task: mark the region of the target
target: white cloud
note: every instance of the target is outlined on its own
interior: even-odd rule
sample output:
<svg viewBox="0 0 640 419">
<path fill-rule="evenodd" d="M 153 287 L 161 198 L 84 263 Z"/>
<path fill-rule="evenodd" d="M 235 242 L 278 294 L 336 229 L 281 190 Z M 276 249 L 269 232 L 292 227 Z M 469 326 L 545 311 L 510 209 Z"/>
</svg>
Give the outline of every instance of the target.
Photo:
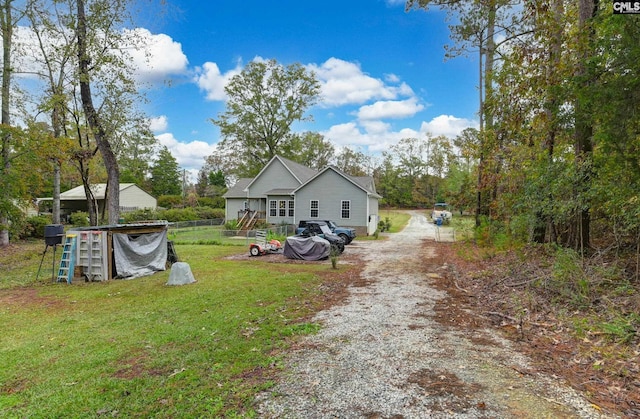
<svg viewBox="0 0 640 419">
<path fill-rule="evenodd" d="M 357 115 L 360 120 L 382 119 L 391 118 L 398 119 L 412 117 L 417 113 L 424 109 L 424 105 L 418 103 L 417 98 L 414 97 L 403 101 L 378 101 L 371 105 L 366 105 L 361 107 L 358 112 Z"/>
<path fill-rule="evenodd" d="M 405 129 L 396 132 L 392 131 L 390 125 L 379 121 L 367 121 L 360 125 L 353 122 L 333 126 L 328 130 L 321 133 L 329 140 L 338 147 L 342 147 L 347 146 L 351 147 L 364 148 L 371 153 L 375 153 L 388 150 L 390 146 L 397 143 L 400 139 L 408 137 L 416 137 L 420 134 L 415 130 Z"/>
<path fill-rule="evenodd" d="M 226 99 L 226 95 L 224 89 L 225 86 L 232 77 L 240 73 L 242 69 L 239 62 L 234 69 L 222 74 L 217 64 L 212 62 L 206 62 L 203 66 L 196 69 L 197 74 L 194 80 L 200 89 L 204 90 L 206 93 L 206 99 L 213 101 L 222 101 Z"/>
<path fill-rule="evenodd" d="M 463 118 L 458 118 L 451 115 L 441 115 L 432 119 L 431 121 L 421 123 L 420 132 L 436 136 L 443 135 L 452 138 L 460 134 L 465 129 L 471 127 L 477 127 L 478 123 L 475 121 Z"/>
<path fill-rule="evenodd" d="M 400 78 L 397 75 L 393 74 L 385 74 L 385 80 L 390 83 L 398 83 L 400 82 Z"/>
<path fill-rule="evenodd" d="M 182 46 L 179 42 L 175 42 L 171 37 L 165 34 L 152 34 L 149 30 L 142 28 L 137 28 L 133 30 L 125 30 L 124 34 L 131 39 L 132 46 L 129 46 L 128 52 L 131 56 L 136 73 L 136 78 L 142 82 L 157 82 L 165 80 L 171 75 L 177 75 L 186 73 L 188 63 L 188 59 L 182 50 Z"/>
<path fill-rule="evenodd" d="M 357 63 L 350 62 L 332 57 L 319 66 L 315 64 L 311 64 L 306 67 L 315 73 L 321 84 L 321 103 L 326 106 L 339 106 L 347 104 L 361 104 L 371 100 L 392 100 L 402 96 L 413 96 L 413 91 L 405 82 L 397 86 L 387 85 L 383 80 L 366 75 Z"/>
<path fill-rule="evenodd" d="M 207 157 L 212 154 L 215 149 L 215 145 L 209 144 L 203 141 L 192 141 L 187 143 L 179 141 L 174 137 L 172 133 L 164 133 L 156 136 L 156 138 L 160 144 L 167 147 L 171 153 L 176 159 L 180 167 L 184 169 L 198 171 L 204 164 Z"/>
<path fill-rule="evenodd" d="M 156 133 L 159 132 L 163 132 L 167 130 L 168 126 L 168 120 L 166 116 L 165 115 L 161 115 L 161 116 L 150 118 L 149 123 L 150 128 L 152 132 Z"/>
<path fill-rule="evenodd" d="M 334 144 L 339 147 L 347 146 L 364 148 L 371 153 L 375 153 L 388 150 L 400 140 L 404 138 L 420 138 L 427 134 L 433 136 L 444 135 L 450 138 L 455 137 L 463 130 L 470 127 L 476 127 L 478 122 L 449 115 L 441 115 L 428 122 L 422 122 L 419 132 L 410 128 L 403 128 L 395 132 L 392 125 L 378 120 L 363 120 L 336 125 L 321 133 Z"/>
</svg>

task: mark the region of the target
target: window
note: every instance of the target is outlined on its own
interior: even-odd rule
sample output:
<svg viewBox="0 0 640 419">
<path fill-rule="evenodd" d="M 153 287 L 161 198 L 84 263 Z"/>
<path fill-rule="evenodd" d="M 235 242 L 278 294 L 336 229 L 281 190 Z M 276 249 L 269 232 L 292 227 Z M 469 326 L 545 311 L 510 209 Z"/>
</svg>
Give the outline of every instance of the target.
<svg viewBox="0 0 640 419">
<path fill-rule="evenodd" d="M 272 217 L 276 217 L 277 215 L 277 201 L 273 200 L 269 201 L 269 216 Z"/>
<path fill-rule="evenodd" d="M 319 216 L 319 201 L 317 200 L 311 200 L 310 203 L 310 217 L 313 218 L 318 218 Z"/>
<path fill-rule="evenodd" d="M 282 200 L 278 202 L 280 203 L 279 204 L 278 209 L 279 207 L 278 216 L 281 217 L 286 217 L 286 209 L 287 201 Z"/>
<path fill-rule="evenodd" d="M 294 202 L 295 201 L 291 200 L 289 201 L 288 202 L 288 210 L 289 208 L 288 215 L 290 217 L 294 217 L 294 206 L 295 208 Z"/>
<path fill-rule="evenodd" d="M 341 201 L 341 218 L 344 219 L 349 219 L 350 217 L 350 201 L 346 200 L 347 201 Z"/>
</svg>

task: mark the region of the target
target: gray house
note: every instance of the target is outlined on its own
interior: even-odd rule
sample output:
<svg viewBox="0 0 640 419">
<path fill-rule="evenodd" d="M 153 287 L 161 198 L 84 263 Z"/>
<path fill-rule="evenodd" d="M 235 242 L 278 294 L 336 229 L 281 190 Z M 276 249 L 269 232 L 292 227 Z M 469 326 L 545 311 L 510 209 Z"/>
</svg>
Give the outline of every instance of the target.
<svg viewBox="0 0 640 419">
<path fill-rule="evenodd" d="M 226 205 L 226 220 L 237 219 L 245 226 L 250 226 L 258 220 L 264 220 L 270 224 L 288 224 L 297 225 L 300 219 L 330 219 L 342 226 L 355 228 L 360 236 L 373 234 L 377 228 L 379 199 L 382 197 L 376 193 L 373 177 L 352 177 L 332 166 L 328 166 L 321 170 L 317 171 L 279 156 L 274 156 L 254 179 L 242 178 L 224 194 Z"/>
</svg>

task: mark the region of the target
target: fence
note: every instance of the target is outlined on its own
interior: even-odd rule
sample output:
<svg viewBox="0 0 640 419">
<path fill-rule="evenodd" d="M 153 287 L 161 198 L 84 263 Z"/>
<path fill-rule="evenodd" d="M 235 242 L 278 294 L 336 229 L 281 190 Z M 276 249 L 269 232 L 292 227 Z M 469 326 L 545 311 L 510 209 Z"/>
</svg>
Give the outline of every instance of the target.
<svg viewBox="0 0 640 419">
<path fill-rule="evenodd" d="M 256 230 L 230 230 L 224 229 L 224 219 L 216 219 L 212 220 L 204 220 L 169 223 L 168 238 L 176 243 L 183 244 L 215 244 L 213 243 L 240 245 L 248 245 L 255 240 Z M 269 234 L 281 237 L 285 237 L 289 235 L 295 234 L 295 227 L 290 225 L 277 225 L 266 229 Z"/>
</svg>

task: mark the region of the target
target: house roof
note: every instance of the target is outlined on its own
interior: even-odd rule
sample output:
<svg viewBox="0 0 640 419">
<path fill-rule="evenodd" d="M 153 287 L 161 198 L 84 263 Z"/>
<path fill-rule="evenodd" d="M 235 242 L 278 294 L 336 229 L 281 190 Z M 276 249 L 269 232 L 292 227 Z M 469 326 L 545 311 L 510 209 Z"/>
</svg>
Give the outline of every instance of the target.
<svg viewBox="0 0 640 419">
<path fill-rule="evenodd" d="M 366 176 L 362 177 L 351 177 L 351 180 L 352 179 L 359 184 L 365 189 L 375 194 L 377 194 L 373 177 L 369 176 Z"/>
<path fill-rule="evenodd" d="M 73 200 L 86 200 L 86 197 L 83 184 L 67 191 L 60 193 L 60 200 L 68 201 Z M 102 183 L 92 184 L 90 187 L 93 192 L 95 200 L 105 199 L 106 185 L 108 184 Z M 133 183 L 121 183 L 119 186 L 119 191 L 121 192 L 127 189 L 132 188 L 136 188 L 148 195 L 152 196 L 143 190 Z M 52 200 L 52 198 L 41 198 L 38 200 Z"/>
<path fill-rule="evenodd" d="M 276 155 L 268 162 L 258 174 L 247 186 L 247 188 L 251 186 L 251 183 L 260 177 L 263 172 L 271 165 L 272 165 L 275 160 L 279 160 L 284 167 L 289 171 L 300 184 L 303 184 L 318 173 L 316 170 L 307 167 L 303 165 L 293 161 L 280 156 Z"/>
<path fill-rule="evenodd" d="M 234 185 L 229 188 L 225 194 L 223 194 L 223 198 L 247 198 L 247 194 L 246 189 L 253 179 L 254 178 L 239 178 Z"/>
<path fill-rule="evenodd" d="M 290 195 L 293 191 L 296 188 L 275 188 L 271 190 L 270 190 L 265 193 L 267 195 Z"/>
<path fill-rule="evenodd" d="M 276 155 L 265 166 L 255 178 L 241 178 L 222 196 L 225 198 L 247 198 L 247 192 L 252 183 L 276 160 L 280 161 L 283 166 L 300 182 L 300 186 L 293 188 L 274 188 L 265 193 L 268 195 L 290 195 L 308 184 L 319 175 L 327 170 L 333 170 L 348 181 L 352 183 L 367 194 L 376 198 L 383 198 L 376 192 L 374 179 L 371 176 L 357 177 L 350 176 L 333 166 L 328 166 L 320 171 L 315 170 L 293 161 L 280 156 Z"/>
<path fill-rule="evenodd" d="M 305 183 L 293 191 L 294 193 L 306 186 L 312 183 L 313 179 L 319 176 L 328 170 L 332 170 L 342 177 L 356 186 L 365 192 L 369 195 L 378 198 L 382 198 L 382 196 L 378 195 L 375 190 L 375 185 L 374 181 L 372 177 L 353 177 L 345 173 L 339 169 L 334 166 L 326 166 L 324 169 L 317 173 L 317 175 L 310 179 Z"/>
</svg>

